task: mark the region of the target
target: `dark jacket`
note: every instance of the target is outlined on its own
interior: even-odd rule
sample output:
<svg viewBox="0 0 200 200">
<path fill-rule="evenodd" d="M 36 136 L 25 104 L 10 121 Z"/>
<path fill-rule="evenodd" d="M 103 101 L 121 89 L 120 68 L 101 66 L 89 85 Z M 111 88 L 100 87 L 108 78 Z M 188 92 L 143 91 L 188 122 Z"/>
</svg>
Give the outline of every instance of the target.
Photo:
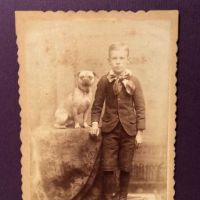
<svg viewBox="0 0 200 200">
<path fill-rule="evenodd" d="M 139 81 L 135 77 L 131 76 L 131 80 L 135 83 L 135 90 L 133 95 L 128 94 L 123 85 L 121 92 L 116 97 L 113 90 L 113 82 L 110 83 L 107 78 L 107 75 L 105 75 L 98 81 L 97 88 L 91 112 L 91 122 L 99 122 L 104 102 L 105 102 L 105 111 L 103 115 L 102 122 L 102 126 L 101 128 L 102 132 L 109 132 L 113 130 L 119 121 L 120 121 L 122 125 L 126 132 L 130 135 L 135 135 L 137 130 L 141 130 L 145 129 L 145 105 L 142 90 Z"/>
</svg>

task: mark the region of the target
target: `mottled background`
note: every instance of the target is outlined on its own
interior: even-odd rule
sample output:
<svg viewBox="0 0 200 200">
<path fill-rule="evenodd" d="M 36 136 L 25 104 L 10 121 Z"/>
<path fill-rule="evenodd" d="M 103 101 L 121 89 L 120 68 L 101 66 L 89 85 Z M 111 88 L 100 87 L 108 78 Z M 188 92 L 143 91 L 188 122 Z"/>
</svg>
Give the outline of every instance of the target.
<svg viewBox="0 0 200 200">
<path fill-rule="evenodd" d="M 146 104 L 146 122 L 147 126 L 145 134 L 150 135 L 149 139 L 153 142 L 166 144 L 167 140 L 168 110 L 168 94 L 169 74 L 170 50 L 171 46 L 170 41 L 170 22 L 166 20 L 117 20 L 113 19 L 107 20 L 93 18 L 85 20 L 67 18 L 64 20 L 38 20 L 30 21 L 27 29 L 24 25 L 25 37 L 25 50 L 24 48 L 26 74 L 25 72 L 27 92 L 27 102 L 30 114 L 29 122 L 32 129 L 44 123 L 53 124 L 53 115 L 59 102 L 65 98 L 69 92 L 73 90 L 74 84 L 74 74 L 80 70 L 88 69 L 96 72 L 99 77 L 111 70 L 107 61 L 109 45 L 117 41 L 126 43 L 130 48 L 130 58 L 131 62 L 129 66 L 135 76 L 140 80 L 144 93 Z"/>
</svg>

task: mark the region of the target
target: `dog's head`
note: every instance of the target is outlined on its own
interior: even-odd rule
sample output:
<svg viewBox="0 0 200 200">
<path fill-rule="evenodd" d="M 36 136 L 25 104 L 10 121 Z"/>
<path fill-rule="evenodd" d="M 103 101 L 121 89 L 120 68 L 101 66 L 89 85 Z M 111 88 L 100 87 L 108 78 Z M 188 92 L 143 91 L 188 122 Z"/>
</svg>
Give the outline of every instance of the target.
<svg viewBox="0 0 200 200">
<path fill-rule="evenodd" d="M 79 86 L 87 87 L 91 87 L 94 82 L 94 81 L 96 74 L 92 71 L 87 70 L 83 70 L 79 72 L 76 74 L 76 76 L 77 82 Z"/>
</svg>

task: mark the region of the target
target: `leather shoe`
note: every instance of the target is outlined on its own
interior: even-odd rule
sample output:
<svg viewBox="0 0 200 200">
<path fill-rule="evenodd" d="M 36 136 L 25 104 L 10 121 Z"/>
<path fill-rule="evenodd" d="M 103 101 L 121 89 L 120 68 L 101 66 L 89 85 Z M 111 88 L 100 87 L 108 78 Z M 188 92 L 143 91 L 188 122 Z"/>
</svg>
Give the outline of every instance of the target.
<svg viewBox="0 0 200 200">
<path fill-rule="evenodd" d="M 127 194 L 123 193 L 125 194 L 120 194 L 119 199 L 120 200 L 127 200 Z"/>
</svg>

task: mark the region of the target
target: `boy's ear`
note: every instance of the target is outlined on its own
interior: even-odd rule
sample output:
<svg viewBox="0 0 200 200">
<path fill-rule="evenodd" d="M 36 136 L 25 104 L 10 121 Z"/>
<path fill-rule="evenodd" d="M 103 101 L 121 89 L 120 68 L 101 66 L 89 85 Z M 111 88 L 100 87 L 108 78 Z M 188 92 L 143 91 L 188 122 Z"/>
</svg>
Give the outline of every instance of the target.
<svg viewBox="0 0 200 200">
<path fill-rule="evenodd" d="M 94 71 L 93 74 L 95 77 L 99 77 L 98 76 Z"/>
<path fill-rule="evenodd" d="M 111 61 L 109 57 L 107 59 L 108 64 L 110 65 L 111 63 Z"/>
</svg>

